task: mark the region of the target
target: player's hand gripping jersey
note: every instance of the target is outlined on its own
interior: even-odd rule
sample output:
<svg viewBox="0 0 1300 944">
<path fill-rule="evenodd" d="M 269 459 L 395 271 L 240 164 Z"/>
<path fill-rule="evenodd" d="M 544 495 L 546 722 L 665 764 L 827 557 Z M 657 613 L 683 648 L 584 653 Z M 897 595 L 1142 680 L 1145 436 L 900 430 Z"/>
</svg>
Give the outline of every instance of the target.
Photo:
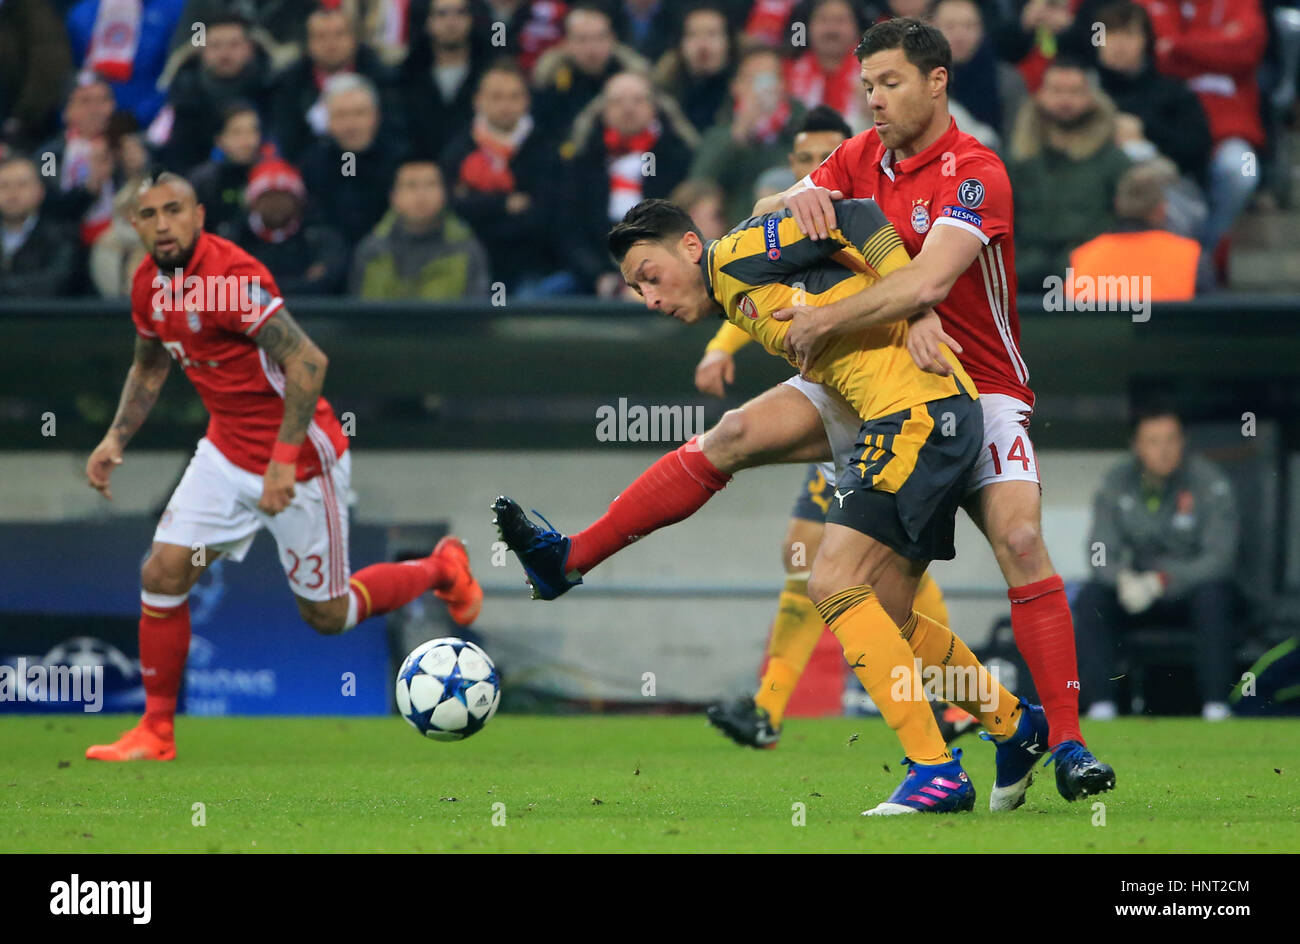
<svg viewBox="0 0 1300 944">
<path fill-rule="evenodd" d="M 901 239 L 874 201 L 849 199 L 837 204 L 837 226 L 826 240 L 813 241 L 804 236 L 786 210 L 746 220 L 722 238 L 708 243 L 701 262 L 709 292 L 723 308 L 729 324 L 761 344 L 770 353 L 789 359 L 784 341 L 792 323 L 773 320 L 772 314 L 785 307 L 824 305 L 854 294 L 910 261 Z M 955 372 L 946 378 L 917 368 L 906 348 L 907 323 L 901 322 L 856 331 L 836 337 L 808 372 L 809 379 L 838 391 L 865 421 L 961 393 L 976 399 L 976 388 L 952 352 L 942 349 Z M 709 348 L 735 349 L 736 332 L 729 339 L 721 332 Z"/>
</svg>

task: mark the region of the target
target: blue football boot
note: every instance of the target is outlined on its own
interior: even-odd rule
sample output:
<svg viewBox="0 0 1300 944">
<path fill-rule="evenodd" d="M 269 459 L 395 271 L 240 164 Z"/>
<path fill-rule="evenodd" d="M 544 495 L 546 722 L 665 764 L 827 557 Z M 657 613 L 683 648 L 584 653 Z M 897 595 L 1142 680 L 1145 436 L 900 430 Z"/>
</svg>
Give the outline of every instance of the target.
<svg viewBox="0 0 1300 944">
<path fill-rule="evenodd" d="M 976 791 L 960 764 L 962 750 L 953 751 L 953 760 L 942 764 L 920 765 L 904 757 L 902 763 L 910 767 L 901 784 L 888 799 L 872 809 L 862 812 L 863 816 L 880 816 L 928 812 L 943 813 L 970 811 L 975 803 Z"/>
<path fill-rule="evenodd" d="M 517 503 L 508 497 L 502 496 L 493 501 L 494 520 L 501 538 L 516 555 L 525 571 L 533 599 L 553 600 L 583 582 L 580 572 L 565 570 L 570 550 L 570 539 L 549 526 L 543 528 L 530 520 Z"/>
<path fill-rule="evenodd" d="M 1022 699 L 1019 703 L 1022 711 L 1015 734 L 1005 741 L 996 742 L 995 783 L 990 795 L 989 808 L 993 812 L 1014 810 L 1024 804 L 1026 792 L 1032 782 L 1034 763 L 1049 753 L 1049 729 L 1045 714 L 1041 706 L 1028 703 Z M 986 740 L 995 740 L 988 732 L 982 732 L 981 737 Z"/>
<path fill-rule="evenodd" d="M 1052 753 L 1045 764 L 1054 760 L 1057 788 L 1067 802 L 1114 789 L 1116 780 L 1114 771 L 1110 766 L 1100 761 L 1079 741 L 1070 740 L 1062 742 L 1052 749 Z"/>
</svg>

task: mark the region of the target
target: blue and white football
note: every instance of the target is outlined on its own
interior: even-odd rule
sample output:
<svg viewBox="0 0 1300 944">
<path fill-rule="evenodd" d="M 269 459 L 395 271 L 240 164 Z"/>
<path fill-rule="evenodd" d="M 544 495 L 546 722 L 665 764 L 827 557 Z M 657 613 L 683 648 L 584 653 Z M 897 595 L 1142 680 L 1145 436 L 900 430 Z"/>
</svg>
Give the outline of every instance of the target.
<svg viewBox="0 0 1300 944">
<path fill-rule="evenodd" d="M 475 644 L 455 637 L 442 637 L 425 642 L 410 653 L 403 662 L 396 679 L 396 700 L 400 713 L 415 729 L 431 739 L 446 741 L 460 740 L 476 733 L 493 717 L 500 703 L 500 679 L 494 663 L 484 650 Z"/>
</svg>

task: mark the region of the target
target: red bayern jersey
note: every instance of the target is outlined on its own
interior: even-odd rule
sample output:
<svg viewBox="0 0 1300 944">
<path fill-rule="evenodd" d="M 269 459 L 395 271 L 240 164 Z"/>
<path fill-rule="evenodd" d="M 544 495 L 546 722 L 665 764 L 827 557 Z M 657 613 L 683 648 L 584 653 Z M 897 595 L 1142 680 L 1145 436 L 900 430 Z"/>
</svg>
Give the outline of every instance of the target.
<svg viewBox="0 0 1300 944">
<path fill-rule="evenodd" d="M 181 273 L 160 272 L 152 256 L 146 256 L 133 276 L 131 296 L 133 322 L 140 337 L 159 340 L 181 366 L 201 398 L 210 416 L 206 437 L 235 465 L 261 476 L 265 471 L 284 416 L 284 370 L 253 341 L 266 322 L 284 304 L 275 281 L 263 264 L 227 239 L 205 232 L 200 234 L 191 260 Z M 329 403 L 321 396 L 296 462 L 296 480 L 310 479 L 335 462 L 348 443 Z"/>
<path fill-rule="evenodd" d="M 1005 167 L 998 156 L 969 135 L 959 131 L 954 120 L 935 142 L 916 156 L 896 161 L 873 128 L 846 140 L 804 182 L 842 192 L 846 198 L 873 198 L 897 230 L 909 254 L 916 257 L 933 226 L 953 225 L 973 234 L 984 244 L 978 258 L 958 278 L 944 301 L 935 306 L 945 329 L 962 347 L 961 361 L 980 392 L 1011 395 L 1032 406 L 1035 397 L 1028 386 L 1028 369 L 1019 352 L 1019 323 L 1016 305 L 1012 191 Z"/>
</svg>

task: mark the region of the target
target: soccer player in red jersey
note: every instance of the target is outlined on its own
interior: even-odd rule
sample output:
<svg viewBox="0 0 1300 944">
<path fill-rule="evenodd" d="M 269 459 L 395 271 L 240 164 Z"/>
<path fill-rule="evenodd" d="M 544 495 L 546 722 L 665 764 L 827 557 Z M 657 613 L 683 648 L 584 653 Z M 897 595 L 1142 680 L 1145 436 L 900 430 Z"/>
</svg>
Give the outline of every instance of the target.
<svg viewBox="0 0 1300 944">
<path fill-rule="evenodd" d="M 957 127 L 947 108 L 952 52 L 940 31 L 915 19 L 893 19 L 869 28 L 857 50 L 874 127 L 846 141 L 808 176 L 784 193 L 759 202 L 755 214 L 788 207 L 805 234 L 824 239 L 835 223 L 835 199 L 873 198 L 897 229 L 913 261 L 858 294 L 824 306 L 791 308 L 775 317 L 795 319 L 786 342 L 805 372 L 833 337 L 870 326 L 911 318 L 908 347 L 918 365 L 946 375 L 951 369 L 937 353 L 941 341 L 957 353 L 980 393 L 985 429 L 981 458 L 972 474 L 964 507 L 989 540 L 1008 585 L 1015 639 L 1027 663 L 1048 718 L 1059 791 L 1070 800 L 1114 787 L 1114 771 L 1088 752 L 1078 722 L 1079 681 L 1072 619 L 1061 577 L 1056 573 L 1041 535 L 1041 490 L 1035 454 L 1027 429 L 1035 400 L 1018 346 L 1012 192 L 1002 160 Z"/>
<path fill-rule="evenodd" d="M 190 641 L 188 594 L 206 566 L 219 556 L 242 561 L 258 531 L 266 527 L 276 540 L 282 565 L 304 621 L 321 634 L 339 634 L 365 619 L 398 608 L 430 589 L 445 602 L 455 623 L 469 625 L 481 607 L 482 591 L 471 573 L 463 542 L 449 535 L 424 559 L 370 565 L 349 578 L 347 496 L 351 469 L 347 439 L 329 403 L 321 395 L 328 359 L 290 316 L 268 269 L 233 243 L 203 231 L 204 211 L 186 179 L 167 172 L 140 185 L 131 220 L 148 254 L 134 274 L 131 301 L 136 337 L 134 357 L 111 428 L 87 460 L 87 482 L 111 500 L 110 477 L 131 437 L 147 418 L 175 359 L 195 387 L 210 416 L 208 428 L 158 523 L 150 554 L 143 565 L 139 643 L 147 707 L 142 721 L 114 743 L 89 747 L 87 758 L 112 761 L 175 758 L 174 713 Z"/>
</svg>

